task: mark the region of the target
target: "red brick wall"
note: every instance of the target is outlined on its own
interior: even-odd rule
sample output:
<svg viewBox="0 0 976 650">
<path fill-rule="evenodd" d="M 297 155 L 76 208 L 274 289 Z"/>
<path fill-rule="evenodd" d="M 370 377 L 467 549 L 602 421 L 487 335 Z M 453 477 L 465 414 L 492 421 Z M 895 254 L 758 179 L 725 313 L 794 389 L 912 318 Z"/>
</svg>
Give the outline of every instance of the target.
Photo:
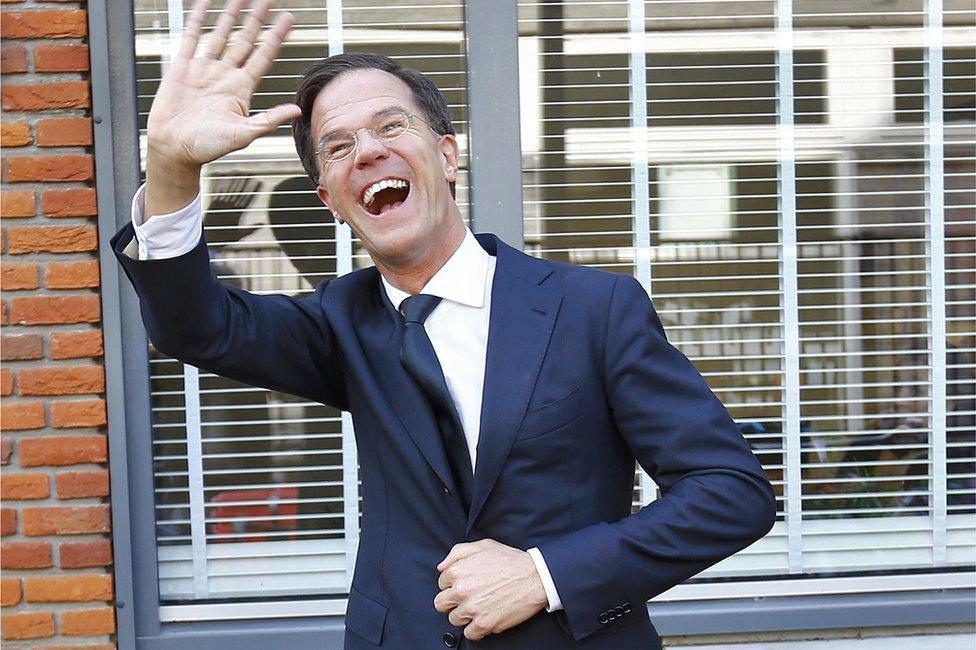
<svg viewBox="0 0 976 650">
<path fill-rule="evenodd" d="M 35 648 L 115 648 L 108 479 L 97 244 L 86 10 L 83 2 L 2 0 L 0 73 L 2 77 L 2 179 L 0 284 L 2 288 L 0 394 L 2 532 L 0 598 L 4 646 L 23 640 Z"/>
</svg>

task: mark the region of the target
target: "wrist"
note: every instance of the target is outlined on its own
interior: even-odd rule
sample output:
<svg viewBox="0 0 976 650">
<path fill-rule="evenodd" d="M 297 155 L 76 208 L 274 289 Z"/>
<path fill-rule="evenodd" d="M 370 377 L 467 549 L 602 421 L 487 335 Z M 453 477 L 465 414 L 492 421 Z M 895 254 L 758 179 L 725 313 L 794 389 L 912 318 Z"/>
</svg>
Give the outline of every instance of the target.
<svg viewBox="0 0 976 650">
<path fill-rule="evenodd" d="M 548 607 L 549 601 L 545 586 L 534 560 L 532 558 L 531 554 L 526 551 L 525 554 L 529 569 L 531 589 L 529 595 L 530 602 L 539 609 L 544 609 Z"/>
<path fill-rule="evenodd" d="M 150 148 L 147 154 L 145 205 L 145 220 L 155 215 L 172 213 L 185 207 L 195 199 L 200 190 L 200 176 L 202 167 L 196 164 L 177 160 Z"/>
</svg>

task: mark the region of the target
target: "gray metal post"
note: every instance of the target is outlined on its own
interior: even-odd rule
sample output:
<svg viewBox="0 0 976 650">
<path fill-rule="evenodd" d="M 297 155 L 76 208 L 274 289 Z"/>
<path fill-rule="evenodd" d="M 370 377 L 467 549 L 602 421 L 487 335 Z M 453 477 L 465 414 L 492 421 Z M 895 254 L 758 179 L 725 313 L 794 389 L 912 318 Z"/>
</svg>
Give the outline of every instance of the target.
<svg viewBox="0 0 976 650">
<path fill-rule="evenodd" d="M 468 106 L 468 145 L 471 182 L 471 221 L 473 230 L 493 232 L 506 242 L 520 250 L 523 244 L 521 143 L 519 129 L 518 44 L 517 1 L 513 0 L 493 2 L 466 0 L 464 6 L 467 54 Z"/>
<path fill-rule="evenodd" d="M 108 240 L 129 217 L 131 198 L 139 183 L 139 149 L 135 79 L 135 53 L 130 35 L 134 33 L 132 0 L 111 0 L 90 3 L 88 9 L 96 183 L 99 207 L 98 222 L 108 430 L 110 457 L 112 519 L 118 648 L 135 649 L 137 635 L 144 632 L 144 623 L 158 632 L 158 622 L 155 618 L 158 599 L 153 511 L 152 461 L 147 344 L 136 298 L 130 286 L 120 282 L 121 273 Z"/>
</svg>

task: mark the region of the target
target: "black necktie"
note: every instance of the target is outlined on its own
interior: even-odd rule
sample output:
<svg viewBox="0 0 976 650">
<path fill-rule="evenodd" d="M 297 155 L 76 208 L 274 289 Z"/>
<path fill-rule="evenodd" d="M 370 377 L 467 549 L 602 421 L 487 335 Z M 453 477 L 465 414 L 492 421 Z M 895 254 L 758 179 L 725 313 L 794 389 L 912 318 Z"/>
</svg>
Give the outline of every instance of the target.
<svg viewBox="0 0 976 650">
<path fill-rule="evenodd" d="M 424 327 L 424 322 L 440 301 L 440 297 L 422 294 L 408 296 L 401 304 L 400 309 L 405 319 L 404 335 L 400 355 L 401 363 L 422 389 L 432 406 L 437 419 L 438 427 L 455 482 L 466 511 L 470 510 L 473 488 L 473 476 L 468 448 L 456 407 L 448 389 L 439 361 Z"/>
</svg>

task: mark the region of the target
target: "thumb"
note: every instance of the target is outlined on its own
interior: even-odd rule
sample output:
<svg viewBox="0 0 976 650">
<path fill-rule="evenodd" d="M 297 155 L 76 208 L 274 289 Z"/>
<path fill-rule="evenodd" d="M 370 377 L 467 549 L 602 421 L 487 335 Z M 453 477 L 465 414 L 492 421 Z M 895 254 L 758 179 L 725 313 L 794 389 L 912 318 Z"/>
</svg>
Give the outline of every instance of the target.
<svg viewBox="0 0 976 650">
<path fill-rule="evenodd" d="M 297 104 L 289 103 L 275 106 L 257 114 L 251 116 L 246 119 L 247 123 L 255 133 L 255 137 L 272 134 L 277 128 L 301 115 L 301 109 Z"/>
</svg>

